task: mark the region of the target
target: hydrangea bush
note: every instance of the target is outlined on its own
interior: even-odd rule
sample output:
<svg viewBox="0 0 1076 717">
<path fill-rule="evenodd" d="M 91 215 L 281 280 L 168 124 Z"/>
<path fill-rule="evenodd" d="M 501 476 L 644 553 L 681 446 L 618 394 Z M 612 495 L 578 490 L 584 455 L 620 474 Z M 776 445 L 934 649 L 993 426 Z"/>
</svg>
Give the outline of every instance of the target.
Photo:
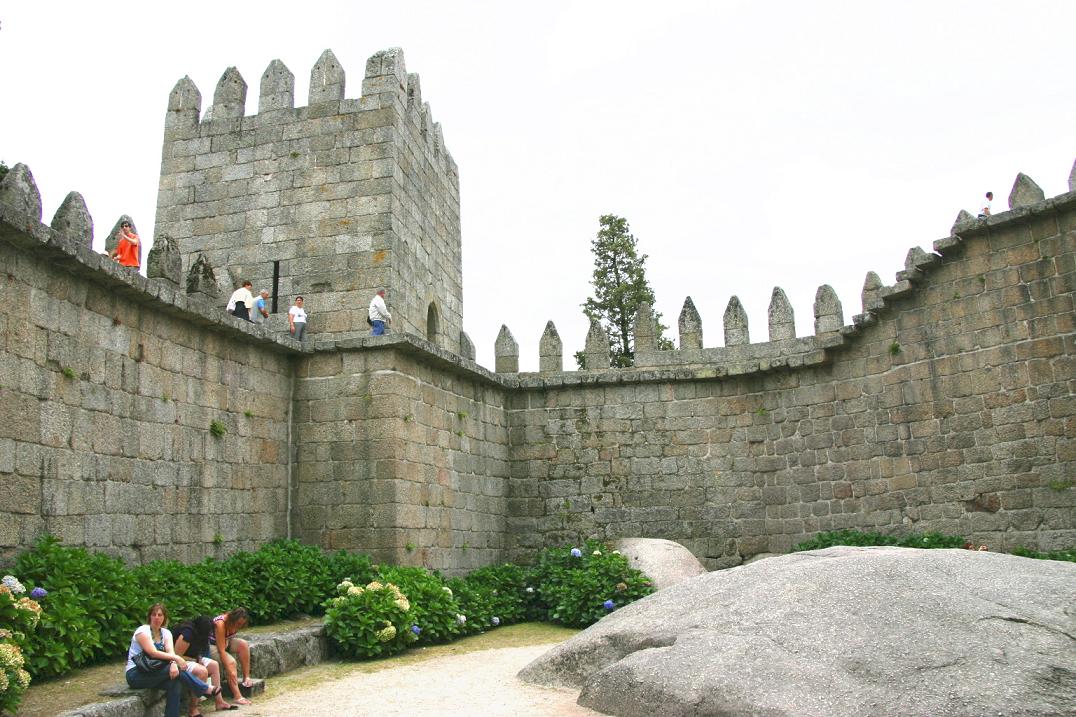
<svg viewBox="0 0 1076 717">
<path fill-rule="evenodd" d="M 325 603 L 325 632 L 339 654 L 347 657 L 370 658 L 388 656 L 401 651 L 420 637 L 413 629 L 412 606 L 406 595 L 395 584 L 372 581 L 364 585 L 357 585 L 350 580 L 344 580 L 337 587 L 338 595 Z"/>
<path fill-rule="evenodd" d="M 24 693 L 31 681 L 31 675 L 25 668 L 23 649 L 28 635 L 39 623 L 42 610 L 38 601 L 47 596 L 47 591 L 39 587 L 34 588 L 28 597 L 24 585 L 12 575 L 4 575 L 0 584 L 0 649 L 0 713 L 15 713 Z"/>
<path fill-rule="evenodd" d="M 547 620 L 575 627 L 587 627 L 615 609 L 654 592 L 651 583 L 643 574 L 630 566 L 627 560 L 615 550 L 609 550 L 598 540 L 588 540 L 582 548 L 551 548 L 542 552 L 534 576 L 536 590 L 548 613 Z"/>
<path fill-rule="evenodd" d="M 434 643 L 451 641 L 461 635 L 463 631 L 456 618 L 461 610 L 452 590 L 437 573 L 433 573 L 421 567 L 404 567 L 380 566 L 378 571 L 381 580 L 395 583 L 409 597 L 412 607 L 411 615 L 413 623 L 421 629 L 417 636 L 419 643 Z"/>
</svg>

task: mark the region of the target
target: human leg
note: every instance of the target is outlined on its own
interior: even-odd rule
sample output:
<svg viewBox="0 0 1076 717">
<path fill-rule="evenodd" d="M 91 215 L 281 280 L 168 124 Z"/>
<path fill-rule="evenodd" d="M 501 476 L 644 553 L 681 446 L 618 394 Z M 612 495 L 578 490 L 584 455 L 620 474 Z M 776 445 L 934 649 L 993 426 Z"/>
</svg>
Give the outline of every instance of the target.
<svg viewBox="0 0 1076 717">
<path fill-rule="evenodd" d="M 250 675 L 250 651 L 249 644 L 246 640 L 239 638 L 233 638 L 232 643 L 237 653 L 244 677 L 242 683 L 243 687 L 249 687 L 253 685 Z"/>
<path fill-rule="evenodd" d="M 209 674 L 209 676 L 215 686 L 222 686 L 221 673 L 219 663 L 215 660 L 204 657 L 203 662 Z M 215 696 L 215 702 L 217 710 L 227 709 L 228 705 L 222 694 L 218 692 Z"/>
<path fill-rule="evenodd" d="M 182 684 L 178 679 L 171 679 L 170 668 L 166 668 L 150 673 L 141 672 L 135 668 L 127 671 L 126 676 L 128 685 L 134 689 L 162 689 L 166 691 L 165 717 L 179 717 L 180 703 Z"/>
<path fill-rule="evenodd" d="M 385 325 L 384 321 L 380 320 L 372 320 L 372 327 L 371 336 L 377 336 L 384 335 L 385 331 Z"/>
<path fill-rule="evenodd" d="M 295 332 L 294 336 L 297 341 L 302 341 L 305 333 L 306 322 L 295 322 Z"/>
</svg>

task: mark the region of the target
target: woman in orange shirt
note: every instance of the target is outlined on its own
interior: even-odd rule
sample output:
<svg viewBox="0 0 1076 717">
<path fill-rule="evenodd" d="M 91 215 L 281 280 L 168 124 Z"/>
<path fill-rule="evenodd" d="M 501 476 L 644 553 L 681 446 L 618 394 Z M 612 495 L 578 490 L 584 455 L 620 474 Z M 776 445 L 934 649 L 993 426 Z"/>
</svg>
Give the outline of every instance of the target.
<svg viewBox="0 0 1076 717">
<path fill-rule="evenodd" d="M 123 266 L 138 269 L 140 264 L 139 256 L 140 252 L 140 241 L 138 236 L 132 229 L 130 223 L 124 222 L 117 233 L 118 243 L 109 256 Z"/>
</svg>

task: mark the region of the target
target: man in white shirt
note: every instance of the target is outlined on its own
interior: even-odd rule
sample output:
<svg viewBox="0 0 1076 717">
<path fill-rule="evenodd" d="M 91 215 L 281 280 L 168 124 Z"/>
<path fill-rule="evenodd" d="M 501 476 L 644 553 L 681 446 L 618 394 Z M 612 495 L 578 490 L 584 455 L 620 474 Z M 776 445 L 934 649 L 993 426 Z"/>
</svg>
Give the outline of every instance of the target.
<svg viewBox="0 0 1076 717">
<path fill-rule="evenodd" d="M 371 336 L 377 336 L 384 335 L 386 330 L 386 324 L 391 321 L 391 316 L 388 310 L 384 299 L 386 291 L 383 288 L 378 290 L 369 305 L 368 316 L 369 322 L 372 327 Z"/>
<path fill-rule="evenodd" d="M 978 214 L 978 218 L 986 218 L 991 216 L 991 208 L 993 196 L 992 190 L 985 193 L 985 198 L 981 205 Z"/>
</svg>

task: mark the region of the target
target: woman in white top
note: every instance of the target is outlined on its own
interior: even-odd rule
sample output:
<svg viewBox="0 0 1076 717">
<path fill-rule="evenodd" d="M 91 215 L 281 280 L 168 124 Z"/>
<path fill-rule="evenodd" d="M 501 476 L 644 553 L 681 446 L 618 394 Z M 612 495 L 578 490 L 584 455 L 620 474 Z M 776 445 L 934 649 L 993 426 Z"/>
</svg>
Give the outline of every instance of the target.
<svg viewBox="0 0 1076 717">
<path fill-rule="evenodd" d="M 289 332 L 297 341 L 302 341 L 307 320 L 307 314 L 303 307 L 304 301 L 302 296 L 297 296 L 295 300 L 295 304 L 290 308 L 288 314 Z"/>
<path fill-rule="evenodd" d="M 126 668 L 126 680 L 131 689 L 163 689 L 167 692 L 165 717 L 179 717 L 181 690 L 184 685 L 188 687 L 197 695 L 216 695 L 222 689 L 218 686 L 211 688 L 194 674 L 198 668 L 204 669 L 194 661 L 188 662 L 174 652 L 172 635 L 166 626 L 168 618 L 164 605 L 158 602 L 150 608 L 147 618 L 148 623 L 137 628 L 132 637 Z M 163 661 L 167 664 L 154 672 L 144 672 L 136 666 L 134 660 L 142 652 L 152 658 Z"/>
<path fill-rule="evenodd" d="M 254 304 L 254 298 L 251 292 L 252 283 L 249 281 L 244 281 L 241 287 L 235 290 L 229 299 L 226 310 L 235 316 L 244 320 L 251 321 L 250 312 Z"/>
</svg>

